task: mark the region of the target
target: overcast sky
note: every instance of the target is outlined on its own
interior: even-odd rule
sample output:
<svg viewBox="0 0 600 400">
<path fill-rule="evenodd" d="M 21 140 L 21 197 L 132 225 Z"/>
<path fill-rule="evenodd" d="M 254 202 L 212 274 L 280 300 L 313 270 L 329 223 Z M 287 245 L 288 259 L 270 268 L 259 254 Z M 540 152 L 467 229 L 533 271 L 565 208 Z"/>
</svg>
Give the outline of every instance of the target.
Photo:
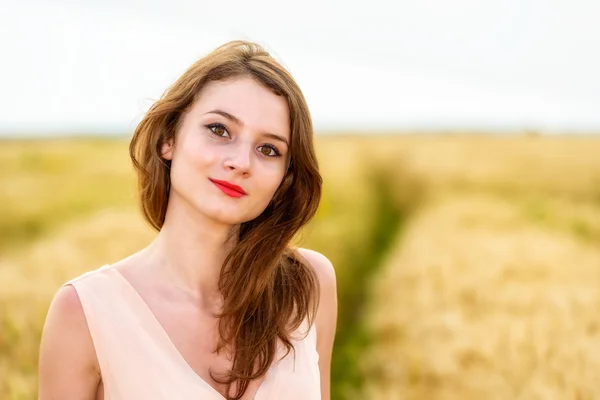
<svg viewBox="0 0 600 400">
<path fill-rule="evenodd" d="M 21 1 L 17 4 L 0 0 L 0 89 L 0 133 L 25 132 L 55 132 L 130 133 L 148 107 L 192 62 L 227 40 L 239 38 L 260 42 L 291 70 L 306 95 L 318 130 L 433 129 L 485 129 L 600 130 L 600 1 L 505 0 L 317 1 L 211 1 L 187 0 Z"/>
</svg>

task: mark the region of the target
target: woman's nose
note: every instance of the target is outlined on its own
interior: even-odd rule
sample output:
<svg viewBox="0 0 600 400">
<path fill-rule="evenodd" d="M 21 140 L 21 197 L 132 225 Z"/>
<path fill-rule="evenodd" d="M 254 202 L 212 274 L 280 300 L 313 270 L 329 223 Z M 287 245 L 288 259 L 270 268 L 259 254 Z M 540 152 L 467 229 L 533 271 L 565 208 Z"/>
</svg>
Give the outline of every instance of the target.
<svg viewBox="0 0 600 400">
<path fill-rule="evenodd" d="M 236 146 L 231 151 L 227 156 L 224 163 L 225 167 L 230 170 L 245 175 L 249 175 L 251 170 L 251 146 L 243 144 L 242 145 Z"/>
</svg>

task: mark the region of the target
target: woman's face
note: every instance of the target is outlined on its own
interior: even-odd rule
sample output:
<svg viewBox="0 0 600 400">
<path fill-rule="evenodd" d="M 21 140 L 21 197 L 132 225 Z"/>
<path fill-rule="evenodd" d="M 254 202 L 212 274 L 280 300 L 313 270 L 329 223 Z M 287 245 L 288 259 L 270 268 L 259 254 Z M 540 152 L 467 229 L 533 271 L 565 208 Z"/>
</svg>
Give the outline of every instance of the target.
<svg viewBox="0 0 600 400">
<path fill-rule="evenodd" d="M 210 218 L 229 225 L 239 224 L 256 218 L 266 208 L 284 177 L 289 156 L 290 126 L 288 105 L 285 98 L 277 95 L 253 79 L 245 77 L 233 80 L 209 82 L 203 89 L 187 113 L 183 115 L 180 127 L 175 136 L 175 144 L 165 143 L 162 148 L 163 157 L 171 161 L 171 188 L 169 206 L 177 204 L 188 206 Z M 237 185 L 233 190 L 227 185 Z"/>
</svg>

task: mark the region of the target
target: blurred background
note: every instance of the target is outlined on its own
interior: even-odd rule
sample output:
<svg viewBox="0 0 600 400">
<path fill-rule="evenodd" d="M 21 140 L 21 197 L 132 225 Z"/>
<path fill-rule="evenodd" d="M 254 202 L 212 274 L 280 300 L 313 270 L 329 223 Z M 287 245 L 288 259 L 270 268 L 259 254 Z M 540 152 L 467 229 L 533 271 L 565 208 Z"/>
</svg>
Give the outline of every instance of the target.
<svg viewBox="0 0 600 400">
<path fill-rule="evenodd" d="M 215 47 L 233 38 L 257 41 L 289 68 L 303 90 L 313 114 L 325 192 L 317 217 L 299 238 L 301 245 L 323 252 L 336 266 L 340 309 L 332 372 L 332 399 L 600 399 L 600 135 L 600 2 L 589 1 L 496 0 L 319 2 L 153 0 L 57 1 L 0 2 L 0 187 L 0 399 L 33 399 L 37 397 L 37 358 L 41 331 L 50 300 L 63 282 L 84 272 L 118 260 L 146 245 L 154 235 L 137 210 L 136 181 L 126 150 L 131 134 L 146 110 L 188 66 Z"/>
</svg>

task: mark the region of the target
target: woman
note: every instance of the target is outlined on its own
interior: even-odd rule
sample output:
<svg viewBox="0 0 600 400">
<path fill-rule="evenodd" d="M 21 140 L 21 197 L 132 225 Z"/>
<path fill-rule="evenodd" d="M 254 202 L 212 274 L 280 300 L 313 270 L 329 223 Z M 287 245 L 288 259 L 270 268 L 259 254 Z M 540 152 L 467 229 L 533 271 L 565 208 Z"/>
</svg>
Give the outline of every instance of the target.
<svg viewBox="0 0 600 400">
<path fill-rule="evenodd" d="M 321 194 L 321 182 L 314 150 L 311 117 L 302 93 L 289 73 L 255 43 L 236 41 L 221 46 L 191 66 L 150 109 L 135 130 L 129 152 L 138 173 L 143 216 L 159 233 L 151 245 L 120 261 L 89 272 L 66 283 L 55 295 L 49 310 L 40 345 L 39 399 L 212 399 L 329 399 L 330 365 L 337 311 L 334 269 L 325 256 L 311 250 L 291 248 L 291 239 L 315 214 Z"/>
</svg>

